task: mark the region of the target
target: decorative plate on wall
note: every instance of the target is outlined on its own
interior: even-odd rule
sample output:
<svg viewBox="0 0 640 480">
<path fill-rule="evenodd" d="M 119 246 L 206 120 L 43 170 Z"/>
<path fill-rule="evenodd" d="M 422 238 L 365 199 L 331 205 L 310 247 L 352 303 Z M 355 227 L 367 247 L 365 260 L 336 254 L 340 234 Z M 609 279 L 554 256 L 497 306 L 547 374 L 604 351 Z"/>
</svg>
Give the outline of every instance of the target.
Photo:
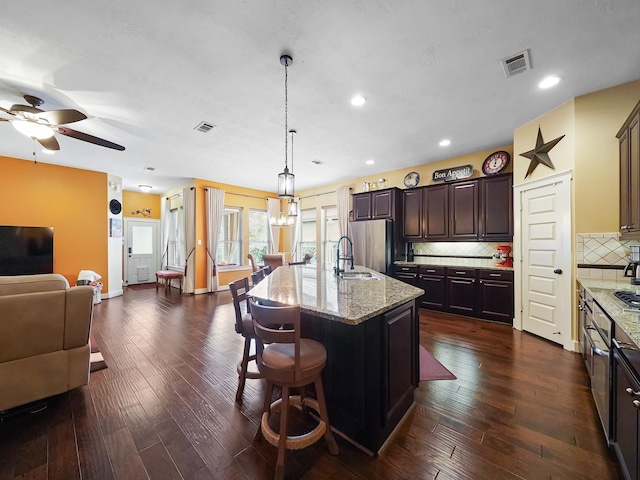
<svg viewBox="0 0 640 480">
<path fill-rule="evenodd" d="M 404 179 L 404 183 L 405 187 L 409 188 L 413 188 L 417 186 L 419 183 L 420 179 L 420 175 L 416 172 L 411 172 L 406 175 Z"/>
<path fill-rule="evenodd" d="M 112 199 L 109 204 L 110 212 L 115 215 L 119 214 L 121 212 L 122 208 L 121 203 L 116 199 Z"/>
</svg>

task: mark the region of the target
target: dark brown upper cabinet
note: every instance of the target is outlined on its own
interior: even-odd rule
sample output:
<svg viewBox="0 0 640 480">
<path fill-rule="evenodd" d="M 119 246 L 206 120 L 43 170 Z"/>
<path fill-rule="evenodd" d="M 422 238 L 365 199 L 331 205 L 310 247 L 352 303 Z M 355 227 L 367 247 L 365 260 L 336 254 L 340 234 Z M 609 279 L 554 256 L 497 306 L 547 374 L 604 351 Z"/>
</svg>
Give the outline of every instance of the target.
<svg viewBox="0 0 640 480">
<path fill-rule="evenodd" d="M 508 174 L 418 188 L 404 191 L 403 200 L 403 211 L 404 219 L 403 228 L 404 240 L 413 242 L 426 241 L 513 241 L 513 208 L 512 175 Z"/>
<path fill-rule="evenodd" d="M 620 225 L 621 239 L 640 239 L 640 102 L 634 109 L 617 134 L 619 141 L 620 181 Z"/>
<path fill-rule="evenodd" d="M 478 206 L 479 201 L 478 194 L 478 180 L 473 180 L 453 184 L 449 184 L 449 238 L 452 240 L 477 240 L 479 235 L 478 214 L 479 209 Z"/>
<path fill-rule="evenodd" d="M 513 235 L 513 179 L 512 175 L 502 175 L 500 176 L 480 178 L 479 185 L 480 208 L 479 221 L 479 229 L 480 239 L 486 241 L 512 241 Z"/>
<path fill-rule="evenodd" d="M 398 214 L 401 206 L 401 200 L 402 190 L 395 188 L 391 188 L 383 190 L 353 194 L 353 217 L 354 221 L 378 219 L 386 219 L 397 220 L 402 216 Z"/>
</svg>

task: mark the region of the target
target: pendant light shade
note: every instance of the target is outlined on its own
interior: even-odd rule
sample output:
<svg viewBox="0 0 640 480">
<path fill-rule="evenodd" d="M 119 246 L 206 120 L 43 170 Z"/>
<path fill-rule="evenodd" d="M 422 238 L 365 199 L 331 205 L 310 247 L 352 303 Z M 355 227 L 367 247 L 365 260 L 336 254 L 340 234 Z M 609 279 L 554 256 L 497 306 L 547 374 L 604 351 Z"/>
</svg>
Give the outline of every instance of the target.
<svg viewBox="0 0 640 480">
<path fill-rule="evenodd" d="M 294 193 L 294 187 L 295 177 L 289 170 L 285 163 L 285 168 L 283 172 L 278 175 L 278 196 L 281 197 L 287 197 L 285 198 L 293 197 Z"/>
<path fill-rule="evenodd" d="M 289 132 L 288 127 L 288 68 L 293 62 L 292 57 L 288 55 L 282 55 L 280 58 L 280 62 L 285 68 L 285 153 L 285 164 L 284 171 L 278 175 L 278 196 L 282 198 L 292 198 L 294 194 L 295 177 L 293 173 L 288 170 L 288 136 Z"/>
</svg>

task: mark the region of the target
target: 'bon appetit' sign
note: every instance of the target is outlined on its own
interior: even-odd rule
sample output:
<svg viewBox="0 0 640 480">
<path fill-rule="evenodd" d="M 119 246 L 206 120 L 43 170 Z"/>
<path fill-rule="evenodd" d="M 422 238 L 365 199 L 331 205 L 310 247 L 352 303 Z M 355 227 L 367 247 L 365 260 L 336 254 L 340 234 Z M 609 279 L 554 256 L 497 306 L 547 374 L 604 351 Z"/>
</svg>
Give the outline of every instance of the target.
<svg viewBox="0 0 640 480">
<path fill-rule="evenodd" d="M 471 177 L 473 173 L 473 165 L 466 165 L 464 166 L 454 167 L 452 168 L 434 171 L 433 176 L 433 182 L 446 181 L 452 181 L 457 179 L 461 179 Z"/>
</svg>

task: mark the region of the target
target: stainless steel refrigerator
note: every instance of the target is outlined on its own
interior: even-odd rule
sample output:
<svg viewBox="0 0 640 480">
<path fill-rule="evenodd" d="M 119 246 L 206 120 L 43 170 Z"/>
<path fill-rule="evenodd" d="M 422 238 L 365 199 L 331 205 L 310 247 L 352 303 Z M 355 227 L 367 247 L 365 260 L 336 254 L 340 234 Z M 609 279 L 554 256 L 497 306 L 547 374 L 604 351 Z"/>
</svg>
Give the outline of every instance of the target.
<svg viewBox="0 0 640 480">
<path fill-rule="evenodd" d="M 386 274 L 391 274 L 393 265 L 393 224 L 391 220 L 371 220 L 367 221 L 355 221 L 349 223 L 349 235 L 353 242 L 354 265 L 362 265 L 376 271 Z"/>
</svg>

